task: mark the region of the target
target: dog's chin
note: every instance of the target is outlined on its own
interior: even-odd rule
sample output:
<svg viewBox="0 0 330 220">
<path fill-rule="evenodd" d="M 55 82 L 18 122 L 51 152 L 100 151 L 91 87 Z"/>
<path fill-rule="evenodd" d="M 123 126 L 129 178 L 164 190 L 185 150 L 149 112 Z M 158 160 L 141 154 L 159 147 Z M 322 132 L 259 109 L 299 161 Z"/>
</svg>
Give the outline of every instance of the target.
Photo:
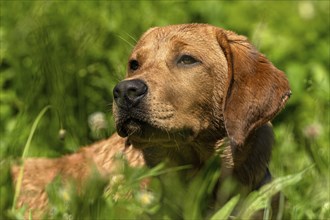
<svg viewBox="0 0 330 220">
<path fill-rule="evenodd" d="M 179 129 L 172 130 L 172 129 L 150 124 L 150 123 L 136 119 L 128 119 L 122 123 L 118 123 L 116 127 L 117 127 L 117 133 L 122 137 L 128 137 L 131 143 L 133 143 L 135 147 L 139 148 L 148 147 L 152 146 L 156 144 L 159 146 L 167 146 L 165 147 L 175 146 L 181 142 L 188 142 L 193 140 L 193 132 L 189 129 Z"/>
<path fill-rule="evenodd" d="M 141 135 L 143 129 L 142 129 L 145 125 L 143 124 L 147 124 L 145 122 L 135 119 L 128 119 L 123 122 L 116 125 L 118 135 L 122 137 L 129 137 L 133 135 Z"/>
</svg>

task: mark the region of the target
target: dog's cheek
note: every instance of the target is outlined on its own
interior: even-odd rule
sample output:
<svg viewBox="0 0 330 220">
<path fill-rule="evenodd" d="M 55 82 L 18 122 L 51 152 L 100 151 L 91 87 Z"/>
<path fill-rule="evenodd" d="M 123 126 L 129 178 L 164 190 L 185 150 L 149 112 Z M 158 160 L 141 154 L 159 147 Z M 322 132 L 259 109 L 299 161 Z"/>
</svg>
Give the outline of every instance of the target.
<svg viewBox="0 0 330 220">
<path fill-rule="evenodd" d="M 208 129 L 213 120 L 212 105 L 212 91 L 211 86 L 203 86 L 206 85 L 201 83 L 194 86 L 195 91 L 189 91 L 185 97 L 187 101 L 185 107 L 180 113 L 180 119 L 185 126 L 189 125 L 189 126 L 194 132 L 196 136 L 200 131 Z"/>
</svg>

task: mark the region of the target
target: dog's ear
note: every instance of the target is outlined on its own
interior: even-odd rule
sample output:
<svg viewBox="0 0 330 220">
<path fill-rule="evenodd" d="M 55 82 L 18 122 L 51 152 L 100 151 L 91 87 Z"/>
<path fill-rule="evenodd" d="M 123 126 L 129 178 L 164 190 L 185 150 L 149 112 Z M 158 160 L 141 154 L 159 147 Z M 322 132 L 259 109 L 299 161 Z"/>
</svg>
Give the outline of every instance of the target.
<svg viewBox="0 0 330 220">
<path fill-rule="evenodd" d="M 288 81 L 284 73 L 276 68 L 264 55 L 260 53 L 247 41 L 246 37 L 238 35 L 233 32 L 220 29 L 217 32 L 217 39 L 226 57 L 228 64 L 228 78 L 226 91 L 223 106 L 224 121 L 227 132 L 233 146 L 242 146 L 250 133 L 257 128 L 273 118 L 284 106 L 291 94 Z"/>
</svg>

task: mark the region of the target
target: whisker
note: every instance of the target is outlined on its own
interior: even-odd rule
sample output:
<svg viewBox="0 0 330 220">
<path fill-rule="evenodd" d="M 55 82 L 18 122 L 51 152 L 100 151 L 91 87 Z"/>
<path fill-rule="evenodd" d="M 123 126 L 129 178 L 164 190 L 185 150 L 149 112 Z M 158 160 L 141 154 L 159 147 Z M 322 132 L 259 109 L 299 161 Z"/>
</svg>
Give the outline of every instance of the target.
<svg viewBox="0 0 330 220">
<path fill-rule="evenodd" d="M 136 39 L 131 35 L 127 32 L 124 33 L 131 38 L 134 42 L 135 43 L 137 43 L 138 40 Z"/>
<path fill-rule="evenodd" d="M 132 44 L 124 38 L 122 36 L 118 35 L 115 35 L 118 37 L 132 47 L 134 47 L 134 45 Z"/>
<path fill-rule="evenodd" d="M 174 139 L 175 145 L 178 151 L 180 148 L 180 146 L 176 139 Z"/>
<path fill-rule="evenodd" d="M 152 138 L 155 134 L 153 132 L 149 137 L 148 142 L 150 143 Z"/>
</svg>

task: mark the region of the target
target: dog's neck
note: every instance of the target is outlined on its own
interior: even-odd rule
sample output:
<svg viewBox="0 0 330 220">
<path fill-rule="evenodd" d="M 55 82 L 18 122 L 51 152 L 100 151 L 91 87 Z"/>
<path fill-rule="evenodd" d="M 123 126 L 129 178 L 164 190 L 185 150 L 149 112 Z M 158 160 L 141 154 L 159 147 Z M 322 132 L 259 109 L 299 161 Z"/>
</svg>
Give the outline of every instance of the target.
<svg viewBox="0 0 330 220">
<path fill-rule="evenodd" d="M 187 144 L 178 146 L 169 147 L 155 146 L 142 149 L 143 155 L 147 165 L 152 167 L 162 162 L 166 162 L 173 166 L 191 165 L 196 168 L 201 167 L 207 159 L 214 155 L 215 149 L 213 144 L 209 144 L 201 146 L 200 144 L 192 143 Z"/>
<path fill-rule="evenodd" d="M 221 156 L 223 160 L 224 172 L 232 174 L 241 182 L 253 189 L 259 188 L 262 183 L 267 181 L 269 174 L 268 168 L 268 164 L 270 160 L 274 137 L 271 124 L 267 123 L 254 131 L 249 136 L 245 142 L 244 146 L 236 146 L 234 147 L 228 144 L 224 146 Z"/>
<path fill-rule="evenodd" d="M 217 138 L 219 139 L 213 138 L 212 141 L 208 140 L 202 141 L 194 141 L 181 144 L 174 143 L 172 147 L 168 146 L 165 147 L 161 145 L 157 146 L 152 146 L 141 149 L 140 146 L 136 146 L 136 143 L 132 143 L 133 147 L 140 148 L 146 163 L 149 167 L 153 167 L 160 163 L 165 162 L 172 166 L 191 165 L 193 170 L 197 170 L 201 168 L 209 158 L 215 155 L 219 155 L 222 160 L 222 165 L 223 173 L 228 173 L 228 175 L 234 175 L 239 181 L 255 189 L 263 179 L 268 168 L 268 163 L 270 159 L 273 142 L 273 134 L 271 124 L 265 124 L 253 132 L 248 138 L 245 144 L 238 148 L 234 148 L 230 145 L 227 137 Z"/>
</svg>

